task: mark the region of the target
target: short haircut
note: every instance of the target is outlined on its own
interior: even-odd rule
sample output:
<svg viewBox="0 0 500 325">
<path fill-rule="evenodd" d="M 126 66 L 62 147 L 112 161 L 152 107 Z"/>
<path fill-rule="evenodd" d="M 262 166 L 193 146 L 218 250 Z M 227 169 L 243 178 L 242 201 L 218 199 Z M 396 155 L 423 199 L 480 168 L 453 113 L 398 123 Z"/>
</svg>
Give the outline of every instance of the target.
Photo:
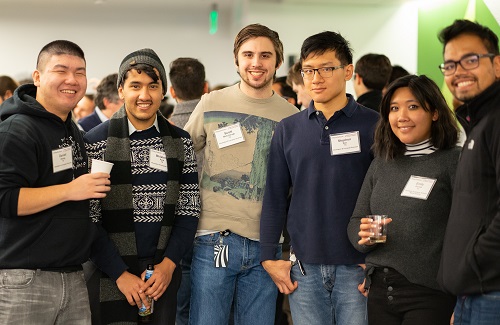
<svg viewBox="0 0 500 325">
<path fill-rule="evenodd" d="M 456 19 L 453 24 L 443 29 L 439 34 L 439 39 L 444 46 L 451 40 L 461 35 L 465 34 L 474 35 L 480 38 L 488 51 L 490 53 L 497 55 L 499 55 L 498 37 L 492 30 L 487 27 L 471 21 L 462 19 Z"/>
<path fill-rule="evenodd" d="M 238 60 L 238 53 L 242 45 L 247 41 L 254 38 L 261 37 L 267 37 L 272 43 L 274 47 L 276 54 L 276 62 L 275 67 L 277 68 L 283 61 L 283 45 L 279 38 L 279 34 L 272 30 L 267 27 L 260 24 L 252 24 L 245 27 L 239 32 L 235 38 L 233 50 L 234 55 L 235 59 L 236 65 L 239 65 Z"/>
<path fill-rule="evenodd" d="M 173 61 L 172 61 L 170 65 L 169 78 L 176 95 L 182 100 L 193 100 L 201 98 L 204 92 L 206 78 L 204 65 L 196 59 L 192 58 L 179 58 Z"/>
<path fill-rule="evenodd" d="M 51 56 L 60 55 L 70 55 L 78 57 L 85 61 L 84 51 L 76 44 L 70 41 L 64 40 L 56 40 L 49 43 L 43 47 L 39 53 L 37 60 L 37 64 L 36 68 L 39 70 L 43 68 L 47 57 Z"/>
<path fill-rule="evenodd" d="M 358 74 L 362 77 L 364 85 L 369 89 L 376 90 L 382 90 L 386 86 L 391 75 L 392 67 L 391 63 L 388 57 L 382 54 L 376 54 L 370 53 L 362 56 L 356 63 L 354 72 Z"/>
<path fill-rule="evenodd" d="M 289 69 L 286 81 L 289 86 L 293 87 L 293 83 L 297 84 L 298 85 L 304 85 L 303 79 L 301 73 L 301 65 L 300 61 L 298 62 L 297 62 Z"/>
<path fill-rule="evenodd" d="M 447 149 L 456 146 L 458 137 L 458 127 L 454 116 L 436 83 L 424 75 L 419 76 L 413 75 L 409 75 L 400 78 L 395 81 L 388 87 L 387 92 L 383 97 L 380 107 L 380 117 L 375 132 L 375 136 L 373 148 L 376 156 L 390 160 L 402 155 L 406 152 L 406 147 L 393 132 L 389 120 L 389 116 L 392 98 L 396 90 L 407 86 L 424 110 L 431 113 L 438 112 L 438 119 L 432 122 L 431 129 L 431 141 L 434 147 L 441 149 Z"/>
<path fill-rule="evenodd" d="M 0 76 L 0 96 L 3 99 L 7 91 L 9 90 L 13 93 L 15 89 L 19 86 L 17 82 L 9 76 L 3 75 L 4 76 Z"/>
<path fill-rule="evenodd" d="M 118 74 L 114 73 L 107 76 L 101 80 L 96 89 L 96 94 L 94 98 L 94 102 L 97 107 L 102 110 L 105 110 L 106 108 L 104 104 L 104 99 L 106 98 L 113 103 L 117 103 L 120 99 L 116 85 L 117 85 Z"/>
<path fill-rule="evenodd" d="M 328 51 L 335 51 L 335 57 L 339 60 L 342 65 L 352 64 L 352 50 L 348 41 L 341 36 L 341 34 L 330 31 L 325 31 L 308 37 L 303 43 L 301 49 L 300 58 L 302 63 L 309 55 L 321 55 Z"/>
</svg>

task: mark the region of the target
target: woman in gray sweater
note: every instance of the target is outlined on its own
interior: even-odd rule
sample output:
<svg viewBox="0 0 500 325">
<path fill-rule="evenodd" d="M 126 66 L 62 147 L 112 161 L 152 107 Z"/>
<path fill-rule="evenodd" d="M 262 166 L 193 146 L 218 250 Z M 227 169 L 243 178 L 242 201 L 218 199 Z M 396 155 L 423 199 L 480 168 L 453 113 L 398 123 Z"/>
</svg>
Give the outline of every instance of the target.
<svg viewBox="0 0 500 325">
<path fill-rule="evenodd" d="M 370 325 L 412 324 L 449 324 L 456 298 L 441 291 L 436 280 L 445 230 L 450 209 L 455 172 L 460 150 L 456 146 L 458 134 L 457 124 L 438 87 L 433 81 L 425 76 L 410 75 L 396 80 L 390 86 L 381 103 L 380 119 L 375 132 L 374 151 L 375 157 L 367 173 L 348 227 L 348 234 L 351 242 L 357 250 L 367 253 L 365 288 L 368 292 L 368 317 Z M 384 214 L 389 216 L 386 244 L 370 244 L 371 220 L 367 215 Z"/>
</svg>

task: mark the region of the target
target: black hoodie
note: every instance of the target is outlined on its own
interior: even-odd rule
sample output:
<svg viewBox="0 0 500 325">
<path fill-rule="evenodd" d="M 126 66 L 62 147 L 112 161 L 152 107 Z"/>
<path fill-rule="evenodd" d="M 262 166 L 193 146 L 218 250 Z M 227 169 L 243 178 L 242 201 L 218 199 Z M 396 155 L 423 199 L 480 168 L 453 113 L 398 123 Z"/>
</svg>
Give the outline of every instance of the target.
<svg viewBox="0 0 500 325">
<path fill-rule="evenodd" d="M 89 216 L 89 201 L 68 201 L 32 215 L 19 217 L 17 213 L 20 188 L 37 188 L 67 183 L 87 172 L 87 158 L 84 148 L 83 136 L 69 115 L 65 122 L 45 109 L 35 100 L 36 88 L 32 83 L 18 88 L 12 97 L 6 100 L 0 108 L 0 169 L 0 269 L 25 268 L 31 269 L 42 268 L 57 268 L 80 265 L 88 259 L 91 245 L 97 231 Z M 73 168 L 54 172 L 53 167 L 53 151 L 66 147 L 72 147 L 72 160 Z"/>
</svg>

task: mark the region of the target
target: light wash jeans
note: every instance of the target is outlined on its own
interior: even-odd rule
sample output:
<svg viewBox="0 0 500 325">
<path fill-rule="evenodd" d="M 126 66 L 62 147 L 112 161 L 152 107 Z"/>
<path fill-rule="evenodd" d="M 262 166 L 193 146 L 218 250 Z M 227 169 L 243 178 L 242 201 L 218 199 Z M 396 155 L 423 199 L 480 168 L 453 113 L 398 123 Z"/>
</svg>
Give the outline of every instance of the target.
<svg viewBox="0 0 500 325">
<path fill-rule="evenodd" d="M 222 238 L 223 245 L 228 245 L 228 266 L 224 268 L 216 268 L 214 261 L 214 244 L 220 244 L 220 233 L 211 234 L 195 238 L 191 272 L 191 302 L 189 324 L 194 325 L 215 325 L 228 324 L 234 297 L 234 324 L 239 325 L 274 325 L 277 293 L 277 288 L 268 274 L 260 264 L 260 249 L 259 242 L 248 239 L 232 233 L 228 236 Z M 276 256 L 281 257 L 281 246 Z"/>
<path fill-rule="evenodd" d="M 454 325 L 496 325 L 500 324 L 500 291 L 496 291 L 480 295 L 460 296 L 458 297 L 454 312 Z"/>
<path fill-rule="evenodd" d="M 52 272 L 38 270 L 14 269 L 0 269 L 0 324 L 31 325 L 35 324 L 40 325 L 64 324 L 73 325 L 91 325 L 91 316 L 88 295 L 83 273 L 82 271 L 68 273 Z"/>
<path fill-rule="evenodd" d="M 291 274 L 292 282 L 298 281 L 298 288 L 289 296 L 290 308 L 294 325 L 368 325 L 366 299 L 358 290 L 357 285 L 363 282 L 364 276 L 362 268 L 357 265 L 330 265 L 310 264 L 302 263 L 306 275 L 302 275 L 297 264 L 292 267 Z"/>
</svg>

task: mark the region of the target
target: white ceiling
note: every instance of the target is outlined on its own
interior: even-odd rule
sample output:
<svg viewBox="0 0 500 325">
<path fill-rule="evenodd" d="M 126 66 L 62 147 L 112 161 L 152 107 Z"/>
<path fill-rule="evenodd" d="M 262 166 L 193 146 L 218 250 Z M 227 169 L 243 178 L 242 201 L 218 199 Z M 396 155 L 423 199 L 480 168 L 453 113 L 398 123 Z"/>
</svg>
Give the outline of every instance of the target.
<svg viewBox="0 0 500 325">
<path fill-rule="evenodd" d="M 178 7 L 189 7 L 206 6 L 215 3 L 221 8 L 230 8 L 237 4 L 240 5 L 256 3 L 271 3 L 287 5 L 339 5 L 343 4 L 367 6 L 374 5 L 385 5 L 402 3 L 410 0 L 41 0 L 0 0 L 0 7 L 5 6 L 15 5 L 19 7 L 24 6 L 36 6 L 49 7 L 60 5 L 66 8 L 71 7 L 75 8 L 91 6 L 91 5 L 128 7 L 141 6 L 148 6 L 169 8 Z"/>
</svg>

